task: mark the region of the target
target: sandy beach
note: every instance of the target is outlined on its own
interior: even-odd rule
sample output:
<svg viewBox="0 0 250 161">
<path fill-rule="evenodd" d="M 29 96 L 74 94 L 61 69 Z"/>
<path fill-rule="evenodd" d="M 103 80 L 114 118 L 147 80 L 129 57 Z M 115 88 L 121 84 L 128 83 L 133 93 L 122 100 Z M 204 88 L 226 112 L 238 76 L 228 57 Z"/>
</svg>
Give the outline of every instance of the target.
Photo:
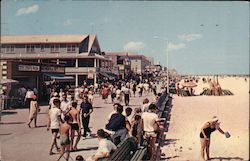
<svg viewBox="0 0 250 161">
<path fill-rule="evenodd" d="M 162 151 L 165 154 L 164 159 L 173 160 L 201 160 L 200 153 L 200 140 L 199 135 L 201 126 L 213 116 L 218 116 L 219 120 L 221 123 L 221 127 L 224 131 L 228 131 L 231 135 L 231 137 L 227 139 L 217 131 L 213 133 L 211 137 L 210 156 L 213 160 L 231 160 L 229 161 L 238 160 L 249 160 L 249 76 L 246 81 L 241 77 L 225 77 L 223 78 L 219 77 L 219 82 L 223 90 L 224 89 L 228 89 L 235 94 L 231 96 L 205 96 L 179 97 L 174 94 L 173 107 L 171 113 L 171 118 L 169 127 L 166 133 L 166 140 Z M 200 80 L 195 90 L 201 90 L 203 84 Z"/>
</svg>

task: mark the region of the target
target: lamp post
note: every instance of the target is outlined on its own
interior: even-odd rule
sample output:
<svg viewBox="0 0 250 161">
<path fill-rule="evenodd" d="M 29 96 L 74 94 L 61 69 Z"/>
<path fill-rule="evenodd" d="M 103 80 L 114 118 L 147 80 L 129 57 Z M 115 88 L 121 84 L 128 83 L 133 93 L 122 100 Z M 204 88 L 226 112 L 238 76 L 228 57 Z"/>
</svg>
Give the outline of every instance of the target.
<svg viewBox="0 0 250 161">
<path fill-rule="evenodd" d="M 169 95 L 169 56 L 168 47 L 168 43 L 169 43 L 167 38 L 161 38 L 157 36 L 154 36 L 155 39 L 160 39 L 166 41 L 167 46 L 166 50 L 167 64 L 167 92 Z"/>
</svg>

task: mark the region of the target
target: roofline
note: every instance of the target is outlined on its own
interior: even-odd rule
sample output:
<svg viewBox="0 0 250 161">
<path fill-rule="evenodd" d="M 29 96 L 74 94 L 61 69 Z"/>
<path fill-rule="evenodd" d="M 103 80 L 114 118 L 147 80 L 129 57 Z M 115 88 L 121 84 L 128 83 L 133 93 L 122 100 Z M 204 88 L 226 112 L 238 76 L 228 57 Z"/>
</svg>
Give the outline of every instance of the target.
<svg viewBox="0 0 250 161">
<path fill-rule="evenodd" d="M 88 37 L 92 36 L 96 38 L 98 36 L 95 34 L 50 34 L 46 35 L 38 34 L 36 35 L 1 35 L 0 39 L 1 44 L 55 44 L 59 43 L 57 44 L 70 43 L 80 43 L 85 39 Z M 36 37 L 47 37 L 45 36 L 51 37 L 56 36 L 54 37 L 59 36 L 84 36 L 83 40 L 79 41 L 65 42 L 21 42 L 23 43 L 17 42 L 12 42 L 8 43 L 10 42 L 5 43 L 7 42 L 2 42 L 2 39 L 5 37 L 9 37 L 7 38 L 13 37 L 11 38 L 20 37 L 33 37 L 31 36 Z"/>
</svg>

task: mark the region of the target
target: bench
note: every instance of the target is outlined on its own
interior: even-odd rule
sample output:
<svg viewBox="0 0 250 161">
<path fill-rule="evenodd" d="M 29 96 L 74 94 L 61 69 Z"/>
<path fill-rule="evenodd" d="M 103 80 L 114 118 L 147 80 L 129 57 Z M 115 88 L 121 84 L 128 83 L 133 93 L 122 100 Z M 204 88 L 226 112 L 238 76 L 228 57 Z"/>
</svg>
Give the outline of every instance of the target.
<svg viewBox="0 0 250 161">
<path fill-rule="evenodd" d="M 133 157 L 129 160 L 132 161 L 138 161 L 145 160 L 143 159 L 147 152 L 147 147 L 143 147 L 142 149 L 138 149 L 133 155 Z"/>
<path fill-rule="evenodd" d="M 116 161 L 129 160 L 134 156 L 132 155 L 136 152 L 137 146 L 136 141 L 134 137 L 129 137 L 131 138 L 124 139 L 126 140 L 120 143 L 122 144 L 119 144 L 117 150 L 113 153 L 107 158 L 102 158 L 97 161 Z"/>
</svg>

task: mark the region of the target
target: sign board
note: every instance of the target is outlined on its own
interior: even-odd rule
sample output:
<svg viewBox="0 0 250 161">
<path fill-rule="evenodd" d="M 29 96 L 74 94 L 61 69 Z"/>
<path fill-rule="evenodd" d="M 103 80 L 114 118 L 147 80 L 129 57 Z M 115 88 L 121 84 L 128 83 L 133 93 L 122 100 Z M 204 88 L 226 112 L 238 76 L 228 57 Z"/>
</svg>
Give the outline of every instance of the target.
<svg viewBox="0 0 250 161">
<path fill-rule="evenodd" d="M 90 79 L 94 79 L 94 74 L 93 70 L 88 70 L 88 74 L 87 78 Z"/>
<path fill-rule="evenodd" d="M 41 72 L 54 73 L 64 73 L 64 67 L 49 66 L 42 66 L 41 68 Z"/>
<path fill-rule="evenodd" d="M 18 65 L 18 71 L 25 71 L 38 72 L 40 71 L 40 66 L 32 65 Z"/>
</svg>

